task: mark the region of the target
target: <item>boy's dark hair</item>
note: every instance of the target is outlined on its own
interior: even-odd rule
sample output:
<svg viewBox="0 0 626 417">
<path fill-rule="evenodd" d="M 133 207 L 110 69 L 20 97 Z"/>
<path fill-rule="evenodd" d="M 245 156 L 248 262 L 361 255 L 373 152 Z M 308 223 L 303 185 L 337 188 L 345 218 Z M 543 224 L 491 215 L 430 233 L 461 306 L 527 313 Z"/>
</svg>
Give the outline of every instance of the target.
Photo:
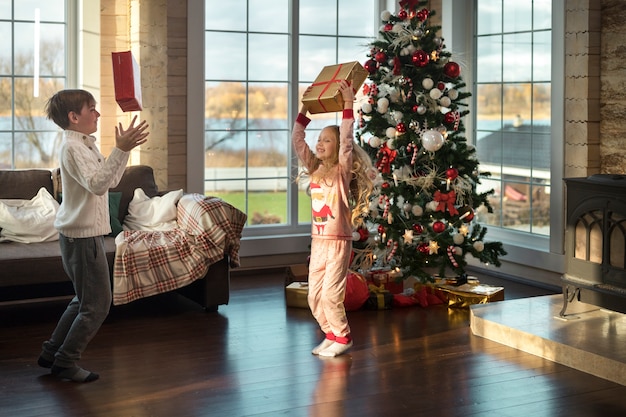
<svg viewBox="0 0 626 417">
<path fill-rule="evenodd" d="M 70 124 L 68 116 L 70 112 L 80 113 L 85 104 L 89 105 L 96 102 L 93 95 L 87 91 L 79 89 L 65 89 L 56 93 L 47 101 L 45 109 L 47 118 L 51 120 L 56 124 L 63 129 L 67 129 Z"/>
</svg>

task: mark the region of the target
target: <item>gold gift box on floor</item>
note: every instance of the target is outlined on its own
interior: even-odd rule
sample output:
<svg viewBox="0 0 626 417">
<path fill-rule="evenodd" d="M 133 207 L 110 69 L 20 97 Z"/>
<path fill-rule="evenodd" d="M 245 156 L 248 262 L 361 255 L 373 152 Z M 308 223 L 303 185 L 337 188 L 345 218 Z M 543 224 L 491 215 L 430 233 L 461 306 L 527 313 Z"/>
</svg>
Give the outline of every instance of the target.
<svg viewBox="0 0 626 417">
<path fill-rule="evenodd" d="M 285 291 L 285 297 L 287 307 L 309 308 L 307 299 L 308 293 L 308 283 L 296 281 L 297 282 L 293 282 L 286 286 Z"/>
<path fill-rule="evenodd" d="M 444 292 L 448 299 L 448 307 L 461 308 L 465 308 L 475 304 L 485 304 L 489 302 L 502 301 L 504 300 L 504 288 L 502 287 L 491 286 L 482 284 L 475 285 L 469 284 L 465 284 L 458 286 L 444 284 L 440 284 L 435 286 Z"/>
<path fill-rule="evenodd" d="M 369 74 L 358 61 L 353 61 L 324 67 L 313 83 L 311 91 L 303 96 L 302 102 L 309 105 L 309 112 L 312 114 L 334 112 L 342 111 L 344 106 L 343 98 L 339 89 L 339 84 L 341 80 L 351 80 L 354 91 L 357 92 Z"/>
</svg>

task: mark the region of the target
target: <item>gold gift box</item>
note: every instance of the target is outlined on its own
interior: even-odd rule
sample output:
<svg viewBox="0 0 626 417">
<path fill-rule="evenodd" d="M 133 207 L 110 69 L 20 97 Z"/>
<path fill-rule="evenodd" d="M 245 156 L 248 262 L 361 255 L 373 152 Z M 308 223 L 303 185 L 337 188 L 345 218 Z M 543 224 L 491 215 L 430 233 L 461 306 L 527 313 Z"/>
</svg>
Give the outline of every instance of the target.
<svg viewBox="0 0 626 417">
<path fill-rule="evenodd" d="M 303 96 L 302 102 L 309 105 L 308 111 L 312 114 L 334 112 L 342 111 L 344 106 L 343 98 L 339 89 L 339 82 L 342 80 L 352 81 L 352 85 L 355 92 L 359 89 L 369 74 L 358 61 L 354 61 L 335 65 L 325 66 L 319 74 L 313 83 L 311 91 Z"/>
<path fill-rule="evenodd" d="M 307 299 L 308 293 L 308 283 L 304 282 L 293 282 L 286 286 L 285 290 L 285 294 L 286 304 L 288 307 L 309 308 Z"/>
<path fill-rule="evenodd" d="M 489 302 L 502 301 L 504 300 L 504 288 L 502 287 L 491 286 L 482 284 L 476 285 L 468 284 L 464 284 L 459 286 L 445 285 L 436 285 L 436 287 L 444 292 L 448 299 L 448 307 L 459 308 L 465 308 L 475 304 L 485 304 Z"/>
<path fill-rule="evenodd" d="M 287 267 L 286 272 L 286 279 L 285 283 L 286 285 L 292 282 L 308 281 L 308 264 L 295 264 Z"/>
</svg>

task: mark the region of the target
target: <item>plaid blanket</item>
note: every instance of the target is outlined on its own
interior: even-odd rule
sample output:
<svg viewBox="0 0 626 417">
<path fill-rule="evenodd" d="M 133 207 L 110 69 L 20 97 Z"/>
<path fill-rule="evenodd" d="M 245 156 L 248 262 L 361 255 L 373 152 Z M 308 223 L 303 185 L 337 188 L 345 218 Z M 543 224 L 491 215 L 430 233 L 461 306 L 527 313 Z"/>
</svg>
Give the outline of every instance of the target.
<svg viewBox="0 0 626 417">
<path fill-rule="evenodd" d="M 206 197 L 200 194 L 185 194 L 179 201 L 177 207 L 177 229 L 165 231 L 124 231 L 116 237 L 116 251 L 114 263 L 113 301 L 114 305 L 126 304 L 138 299 L 170 291 L 187 285 L 205 276 L 211 264 L 221 260 L 225 255 L 229 255 L 231 268 L 239 266 L 239 252 L 241 235 L 247 216 L 239 210 L 220 199 L 215 197 Z"/>
</svg>

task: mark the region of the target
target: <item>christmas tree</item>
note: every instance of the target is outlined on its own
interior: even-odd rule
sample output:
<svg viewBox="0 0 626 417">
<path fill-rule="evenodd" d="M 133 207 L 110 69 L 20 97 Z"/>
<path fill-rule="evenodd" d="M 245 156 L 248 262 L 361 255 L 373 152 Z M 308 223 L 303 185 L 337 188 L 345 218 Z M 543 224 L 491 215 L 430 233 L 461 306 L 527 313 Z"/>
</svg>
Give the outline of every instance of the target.
<svg viewBox="0 0 626 417">
<path fill-rule="evenodd" d="M 365 97 L 358 112 L 359 125 L 356 136 L 358 141 L 371 157 L 381 176 L 366 219 L 367 230 L 360 230 L 355 248 L 371 255 L 357 258 L 370 260 L 373 265 L 400 269 L 404 277 L 413 276 L 423 281 L 431 281 L 434 275 L 465 277 L 466 256 L 470 254 L 484 263 L 500 266 L 498 257 L 506 254 L 500 242 L 484 241 L 487 229 L 477 222 L 475 215 L 481 212 L 493 212 L 487 197 L 494 191 L 478 193 L 477 186 L 487 173 L 480 173 L 474 147 L 464 137 L 463 117 L 469 113 L 466 101 L 471 93 L 464 92 L 460 66 L 445 49 L 444 41 L 437 33 L 441 27 L 428 25 L 434 11 L 425 8 L 427 1 L 403 0 L 396 15 L 386 11 L 381 14 L 383 24 L 376 39 L 369 44 L 370 52 L 364 66 L 369 75 L 363 90 Z"/>
</svg>

